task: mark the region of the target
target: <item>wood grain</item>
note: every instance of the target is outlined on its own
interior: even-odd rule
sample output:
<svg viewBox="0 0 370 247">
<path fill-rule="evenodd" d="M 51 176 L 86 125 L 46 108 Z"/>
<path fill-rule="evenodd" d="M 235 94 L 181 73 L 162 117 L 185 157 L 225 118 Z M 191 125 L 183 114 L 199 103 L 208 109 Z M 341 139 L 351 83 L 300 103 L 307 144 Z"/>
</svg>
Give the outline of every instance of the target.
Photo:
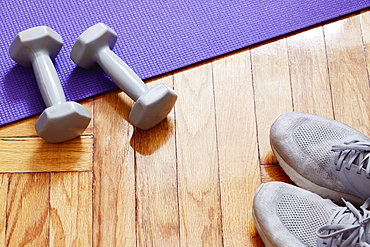
<svg viewBox="0 0 370 247">
<path fill-rule="evenodd" d="M 369 76 L 370 74 L 370 11 L 363 11 L 359 16 L 360 20 L 362 37 L 363 42 L 365 50 L 365 54 L 366 66 L 368 74 Z"/>
<path fill-rule="evenodd" d="M 180 242 L 179 231 L 180 233 L 178 215 L 179 217 L 177 190 L 177 175 L 175 134 L 174 111 L 172 111 L 167 118 L 151 130 L 144 131 L 139 129 L 135 130 L 132 146 L 136 152 L 136 177 L 137 217 L 137 238 L 138 246 L 179 246 Z M 148 82 L 148 87 L 152 87 L 160 83 L 163 83 L 170 87 L 173 87 L 173 76 L 171 75 Z"/>
<path fill-rule="evenodd" d="M 369 80 L 367 71 L 359 16 L 357 15 L 324 26 L 324 30 L 326 45 L 332 92 L 335 119 L 345 123 L 357 129 L 367 135 L 370 135 L 370 114 L 369 116 L 370 103 Z"/>
<path fill-rule="evenodd" d="M 92 172 L 81 172 L 73 173 L 69 172 L 67 173 L 52 173 L 50 183 L 50 246 L 92 246 L 92 195 L 91 191 L 92 187 Z"/>
<path fill-rule="evenodd" d="M 269 140 L 269 130 L 272 123 L 279 114 L 292 111 L 309 112 L 344 122 L 369 135 L 370 18 L 370 10 L 343 19 L 248 48 L 147 81 L 148 88 L 162 82 L 172 87 L 179 95 L 175 108 L 167 119 L 151 130 L 143 131 L 132 126 L 127 118 L 134 102 L 121 91 L 116 91 L 82 102 L 93 113 L 93 121 L 81 138 L 62 144 L 50 144 L 37 137 L 34 126 L 37 116 L 0 128 L 0 246 L 164 246 L 168 247 L 185 246 L 264 246 L 256 230 L 251 212 L 254 194 L 261 182 L 279 181 L 293 183 L 280 167 L 271 151 Z"/>
<path fill-rule="evenodd" d="M 220 175 L 222 218 L 222 224 L 223 244 L 226 246 L 263 246 L 262 242 L 257 236 L 255 226 L 251 220 L 252 214 L 250 205 L 252 204 L 254 194 L 261 182 L 258 155 L 257 135 L 252 82 L 250 55 L 249 50 L 236 53 L 223 58 L 215 60 L 212 64 L 215 98 L 215 103 L 217 134 L 217 145 Z"/>
<path fill-rule="evenodd" d="M 9 174 L 0 174 L 0 246 L 5 246 L 6 244 L 6 236 L 7 216 L 6 214 L 7 210 L 8 193 L 9 183 Z"/>
<path fill-rule="evenodd" d="M 218 169 L 215 118 L 214 101 L 212 79 L 212 66 L 208 63 L 197 67 L 174 74 L 174 89 L 181 93 L 175 106 L 176 120 L 176 137 L 178 164 L 178 179 L 180 234 L 181 246 L 222 246 L 221 225 L 221 213 L 219 180 Z"/>
<path fill-rule="evenodd" d="M 9 179 L 9 189 L 7 203 L 7 218 L 6 241 L 7 246 L 49 246 L 49 196 L 50 174 L 46 173 L 38 173 L 30 174 L 12 174 Z"/>
<path fill-rule="evenodd" d="M 262 165 L 261 168 L 261 172 L 262 182 L 265 183 L 273 181 L 279 181 L 287 183 L 293 184 L 293 183 L 290 179 L 285 173 L 280 166 L 276 165 Z"/>
<path fill-rule="evenodd" d="M 272 123 L 279 114 L 293 111 L 292 95 L 289 71 L 289 66 L 286 41 L 284 38 L 276 41 L 251 49 L 251 56 L 253 83 L 255 95 L 254 98 L 255 102 L 257 125 L 257 130 L 259 147 L 260 163 L 263 164 L 269 164 L 278 163 L 272 153 L 269 142 L 269 131 Z"/>
<path fill-rule="evenodd" d="M 67 142 L 59 144 L 54 144 L 48 143 L 39 137 L 0 138 L 0 159 L 1 161 L 0 172 L 36 172 L 59 171 L 92 171 L 92 137 L 88 136 L 83 136 Z"/>
<path fill-rule="evenodd" d="M 135 246 L 136 244 L 135 179 L 134 156 L 134 151 L 130 144 L 134 129 L 127 121 L 132 102 L 124 93 L 117 91 L 94 99 L 94 156 L 93 219 L 93 246 Z"/>
<path fill-rule="evenodd" d="M 326 56 L 326 50 L 323 29 L 321 26 L 307 31 L 296 34 L 287 38 L 288 53 L 289 59 L 289 66 L 292 89 L 292 94 L 294 109 L 296 111 L 314 114 L 333 119 L 333 109 L 330 84 Z"/>
</svg>

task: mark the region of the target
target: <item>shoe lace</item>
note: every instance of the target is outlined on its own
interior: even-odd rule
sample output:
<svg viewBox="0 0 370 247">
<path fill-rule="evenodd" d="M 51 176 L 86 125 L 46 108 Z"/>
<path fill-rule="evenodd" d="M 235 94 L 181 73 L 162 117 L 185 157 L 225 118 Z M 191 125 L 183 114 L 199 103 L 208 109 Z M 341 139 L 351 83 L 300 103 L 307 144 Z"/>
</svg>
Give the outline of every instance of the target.
<svg viewBox="0 0 370 247">
<path fill-rule="evenodd" d="M 355 140 L 350 142 L 346 142 L 341 145 L 334 145 L 331 150 L 336 153 L 334 157 L 331 161 L 338 171 L 344 167 L 350 169 L 353 164 L 357 165 L 357 170 L 355 171 L 359 174 L 365 170 L 367 178 L 370 178 L 370 142 L 364 141 Z"/>
<path fill-rule="evenodd" d="M 367 209 L 370 204 L 370 198 L 365 201 L 365 202 L 358 210 L 349 202 L 342 199 L 346 207 L 338 207 L 333 214 L 329 219 L 328 224 L 321 227 L 317 230 L 317 236 L 323 240 L 318 242 L 318 246 L 336 246 L 345 247 L 349 246 L 368 247 L 370 246 L 367 242 L 366 236 L 365 229 L 370 220 L 370 211 Z"/>
</svg>

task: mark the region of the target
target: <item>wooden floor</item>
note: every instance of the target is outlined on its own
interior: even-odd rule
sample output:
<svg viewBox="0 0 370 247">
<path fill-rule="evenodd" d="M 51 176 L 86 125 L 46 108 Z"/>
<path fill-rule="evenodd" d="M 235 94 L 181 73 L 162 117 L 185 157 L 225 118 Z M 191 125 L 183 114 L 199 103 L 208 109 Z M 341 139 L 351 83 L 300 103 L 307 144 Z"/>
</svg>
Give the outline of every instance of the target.
<svg viewBox="0 0 370 247">
<path fill-rule="evenodd" d="M 281 113 L 293 111 L 308 112 L 339 120 L 356 128 L 366 134 L 370 135 L 370 93 L 369 89 L 370 49 L 370 12 L 362 12 L 343 19 L 240 51 L 148 81 L 147 85 L 151 87 L 158 83 L 164 83 L 174 88 L 180 96 L 169 118 L 150 131 L 136 130 L 127 120 L 133 102 L 123 93 L 116 91 L 82 102 L 93 112 L 93 121 L 82 137 L 63 144 L 50 144 L 37 137 L 33 126 L 37 117 L 29 119 L 0 128 L 0 246 L 156 246 L 160 247 L 183 246 L 264 246 L 255 228 L 251 213 L 254 193 L 261 183 L 276 180 L 290 182 L 289 178 L 282 172 L 271 152 L 269 141 L 269 128 L 275 118 Z"/>
</svg>

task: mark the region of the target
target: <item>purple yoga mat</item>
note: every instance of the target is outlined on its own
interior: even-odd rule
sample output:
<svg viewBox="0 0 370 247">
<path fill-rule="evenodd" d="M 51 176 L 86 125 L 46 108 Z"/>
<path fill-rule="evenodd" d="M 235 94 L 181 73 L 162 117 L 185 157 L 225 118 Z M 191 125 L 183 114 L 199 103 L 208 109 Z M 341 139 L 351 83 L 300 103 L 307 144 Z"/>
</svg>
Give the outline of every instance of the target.
<svg viewBox="0 0 370 247">
<path fill-rule="evenodd" d="M 20 1 L 2 0 L 0 4 L 1 21 L 0 30 L 1 35 L 0 48 L 0 126 L 8 123 L 40 113 L 45 107 L 38 89 L 32 69 L 22 67 L 11 60 L 7 50 L 17 33 L 29 28 L 42 25 L 50 26 L 61 35 L 64 41 L 64 46 L 54 62 L 64 89 L 67 99 L 76 101 L 109 91 L 117 88 L 99 67 L 86 70 L 77 67 L 69 58 L 69 54 L 76 39 L 85 29 L 101 21 L 118 32 L 118 40 L 113 50 L 121 58 L 143 79 L 149 78 L 164 73 L 245 47 L 269 39 L 369 7 L 370 0 L 247 0 L 243 1 L 229 0 L 190 0 L 186 1 L 174 0 L 91 0 L 87 1 L 77 0 L 24 0 Z"/>
</svg>

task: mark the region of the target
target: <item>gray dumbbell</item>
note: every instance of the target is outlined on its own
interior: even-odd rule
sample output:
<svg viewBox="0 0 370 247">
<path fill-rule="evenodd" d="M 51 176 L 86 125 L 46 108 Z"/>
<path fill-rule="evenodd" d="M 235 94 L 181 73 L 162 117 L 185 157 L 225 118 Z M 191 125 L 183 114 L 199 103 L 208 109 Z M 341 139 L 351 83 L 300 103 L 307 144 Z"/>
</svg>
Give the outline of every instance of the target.
<svg viewBox="0 0 370 247">
<path fill-rule="evenodd" d="M 170 88 L 163 84 L 160 84 L 150 89 L 145 84 L 134 71 L 111 50 L 115 44 L 117 39 L 116 32 L 104 24 L 98 23 L 82 33 L 73 46 L 70 57 L 76 64 L 85 69 L 92 68 L 97 62 L 117 85 L 121 89 L 132 99 L 136 101 L 130 113 L 129 118 L 132 123 L 139 128 L 145 130 L 152 128 L 166 118 L 173 107 L 177 99 L 177 94 Z"/>
<path fill-rule="evenodd" d="M 75 102 L 67 102 L 59 79 L 52 61 L 58 54 L 63 44 L 60 35 L 50 28 L 45 26 L 39 26 L 20 32 L 15 38 L 10 46 L 9 51 L 11 58 L 22 66 L 33 68 L 37 83 L 44 101 L 47 107 L 39 117 L 35 125 L 36 131 L 40 137 L 51 143 L 57 143 L 70 140 L 80 135 L 85 130 L 89 123 L 91 118 L 89 111 L 83 106 Z"/>
</svg>

